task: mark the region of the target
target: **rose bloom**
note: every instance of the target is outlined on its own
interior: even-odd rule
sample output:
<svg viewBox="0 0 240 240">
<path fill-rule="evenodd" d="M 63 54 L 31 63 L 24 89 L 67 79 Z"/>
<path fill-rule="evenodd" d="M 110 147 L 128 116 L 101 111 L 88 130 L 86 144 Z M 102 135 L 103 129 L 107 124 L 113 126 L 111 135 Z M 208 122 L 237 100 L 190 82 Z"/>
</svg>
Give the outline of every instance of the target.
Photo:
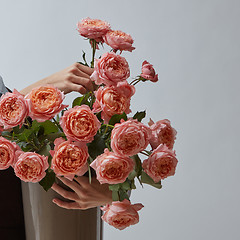
<svg viewBox="0 0 240 240">
<path fill-rule="evenodd" d="M 18 151 L 20 152 L 18 158 L 18 159 L 14 167 L 14 170 L 17 177 L 26 182 L 33 182 L 33 183 L 41 181 L 45 176 L 46 175 L 45 170 L 47 170 L 49 166 L 48 161 L 48 157 L 43 156 L 34 152 L 26 152 Z"/>
<path fill-rule="evenodd" d="M 151 132 L 149 127 L 145 126 L 143 123 L 139 122 L 135 119 L 129 119 L 131 120 L 124 121 L 124 120 L 119 124 L 115 124 L 115 126 L 111 134 L 111 147 L 114 152 L 120 155 L 128 156 L 132 156 L 138 153 L 146 148 L 149 143 L 149 140 L 151 136 Z"/>
<path fill-rule="evenodd" d="M 155 71 L 153 67 L 153 65 L 146 61 L 145 60 L 142 64 L 142 72 L 140 76 L 146 79 L 147 80 L 149 80 L 153 82 L 157 82 L 158 80 L 158 74 L 155 73 Z"/>
<path fill-rule="evenodd" d="M 93 141 L 94 137 L 96 134 L 101 125 L 101 124 L 88 105 L 82 105 L 80 106 L 76 106 L 64 112 L 64 115 L 61 117 L 60 124 L 65 134 L 69 140 L 74 141 L 78 141 L 82 143 L 87 143 Z"/>
<path fill-rule="evenodd" d="M 87 18 L 82 20 L 77 24 L 78 30 L 78 31 L 80 34 L 82 36 L 87 38 L 96 40 L 97 42 L 101 42 L 103 41 L 102 37 L 110 30 L 110 26 L 109 23 L 106 22 L 98 19 L 93 19 Z"/>
<path fill-rule="evenodd" d="M 138 211 L 142 209 L 144 207 L 141 203 L 135 204 L 131 204 L 129 200 L 125 199 L 122 202 L 118 201 L 114 201 L 110 206 L 109 204 L 101 208 L 101 210 L 105 211 L 105 212 L 102 217 L 102 219 L 110 225 L 120 230 L 122 230 L 131 225 L 137 224 L 139 222 L 139 218 Z"/>
<path fill-rule="evenodd" d="M 170 149 L 165 145 L 162 144 L 157 147 L 149 157 L 148 159 L 144 160 L 142 166 L 144 170 L 154 181 L 155 182 L 159 182 L 159 181 L 175 174 L 176 164 L 177 166 L 178 161 L 176 158 L 175 152 Z"/>
<path fill-rule="evenodd" d="M 88 169 L 87 160 L 89 156 L 88 151 L 86 144 L 84 145 L 78 142 L 65 141 L 63 138 L 57 138 L 54 142 L 55 146 L 53 152 L 51 149 L 50 153 L 52 156 L 52 162 L 51 169 L 59 176 L 63 176 L 67 178 L 72 181 L 75 175 L 80 176 L 82 176 Z"/>
<path fill-rule="evenodd" d="M 14 142 L 12 142 L 2 137 L 0 137 L 0 170 L 3 170 L 8 168 L 9 167 L 14 165 L 17 159 L 16 155 L 16 151 L 17 151 L 21 150 L 19 146 Z"/>
<path fill-rule="evenodd" d="M 157 148 L 160 144 L 165 144 L 169 149 L 173 149 L 174 144 L 176 137 L 177 131 L 173 128 L 171 126 L 170 120 L 166 119 L 158 121 L 155 124 L 150 118 L 149 125 L 152 132 L 152 138 L 150 139 L 150 143 L 153 149 Z"/>
<path fill-rule="evenodd" d="M 111 117 L 116 114 L 122 114 L 124 111 L 127 115 L 131 112 L 130 107 L 130 101 L 135 92 L 135 88 L 134 86 L 129 84 L 125 81 L 126 82 L 119 82 L 115 88 L 115 86 L 107 87 L 101 87 L 95 92 L 96 100 L 93 106 L 93 112 L 98 112 L 102 111 L 101 116 L 104 121 L 105 124 L 108 123 Z"/>
<path fill-rule="evenodd" d="M 94 71 L 90 77 L 93 82 L 94 80 L 97 85 L 103 84 L 107 86 L 117 85 L 118 82 L 126 81 L 126 80 L 130 75 L 130 71 L 128 63 L 125 58 L 112 52 L 110 53 L 106 52 L 108 53 L 104 53 L 100 59 L 95 59 L 94 66 Z"/>
<path fill-rule="evenodd" d="M 112 152 L 111 152 L 106 148 L 104 151 L 104 153 L 100 155 L 92 162 L 90 166 L 96 171 L 97 178 L 100 183 L 116 184 L 125 182 L 126 178 L 128 177 L 129 173 L 133 171 L 134 164 L 133 159 L 124 156 L 118 155 Z"/>
<path fill-rule="evenodd" d="M 24 100 L 24 96 L 14 89 L 13 93 L 8 92 L 0 97 L 0 125 L 4 127 L 4 129 L 9 129 L 19 125 L 21 126 L 25 119 L 28 115 L 29 113 L 29 109 L 30 101 L 25 99 Z"/>
<path fill-rule="evenodd" d="M 121 52 L 124 50 L 132 52 L 132 51 L 136 48 L 132 46 L 132 45 L 134 41 L 130 35 L 121 31 L 117 30 L 118 31 L 109 30 L 103 38 L 105 43 L 111 47 L 115 50 L 120 50 Z"/>
<path fill-rule="evenodd" d="M 33 120 L 37 120 L 39 122 L 43 122 L 51 119 L 61 111 L 69 105 L 64 105 L 62 104 L 64 97 L 65 99 L 63 92 L 62 92 L 57 88 L 53 86 L 40 86 L 42 87 L 35 88 L 27 95 L 25 97 L 26 99 L 30 99 L 31 101 L 31 109 L 29 115 Z"/>
</svg>

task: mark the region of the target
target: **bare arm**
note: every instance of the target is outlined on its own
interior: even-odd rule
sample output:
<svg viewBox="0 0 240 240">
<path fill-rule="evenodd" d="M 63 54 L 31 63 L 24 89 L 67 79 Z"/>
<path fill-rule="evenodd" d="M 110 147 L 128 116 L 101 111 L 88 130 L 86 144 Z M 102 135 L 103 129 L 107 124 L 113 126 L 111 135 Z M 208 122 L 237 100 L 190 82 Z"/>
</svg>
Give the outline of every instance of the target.
<svg viewBox="0 0 240 240">
<path fill-rule="evenodd" d="M 58 88 L 66 94 L 71 92 L 74 91 L 84 94 L 88 91 L 93 91 L 93 84 L 90 78 L 91 73 L 92 75 L 93 69 L 90 68 L 78 63 L 74 63 L 74 64 L 64 69 L 45 78 L 34 83 L 20 91 L 23 95 L 25 95 L 29 93 L 32 89 L 37 87 L 49 84 L 54 86 Z"/>
</svg>

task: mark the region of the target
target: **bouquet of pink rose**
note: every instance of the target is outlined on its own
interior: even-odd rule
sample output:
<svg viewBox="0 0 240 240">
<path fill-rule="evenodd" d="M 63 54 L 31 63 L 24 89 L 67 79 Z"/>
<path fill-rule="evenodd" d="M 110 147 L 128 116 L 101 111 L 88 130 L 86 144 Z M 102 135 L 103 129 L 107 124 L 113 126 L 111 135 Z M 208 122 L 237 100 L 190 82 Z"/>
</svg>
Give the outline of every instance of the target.
<svg viewBox="0 0 240 240">
<path fill-rule="evenodd" d="M 87 18 L 78 23 L 78 30 L 81 36 L 88 38 L 92 49 L 92 56 L 91 67 L 95 67 L 91 79 L 96 83 L 96 91 L 87 93 L 73 101 L 72 108 L 67 109 L 68 106 L 63 104 L 64 96 L 62 92 L 53 86 L 42 86 L 31 91 L 28 95 L 24 96 L 15 90 L 2 96 L 0 100 L 0 125 L 2 129 L 0 140 L 0 170 L 6 169 L 11 166 L 14 170 L 17 177 L 26 182 L 39 182 L 46 191 L 51 187 L 55 180 L 55 176 L 63 176 L 71 180 L 76 176 L 81 176 L 88 172 L 91 183 L 91 168 L 95 170 L 97 179 L 101 184 L 105 183 L 109 184 L 109 188 L 112 192 L 113 201 L 111 205 L 106 205 L 101 209 L 105 212 L 102 219 L 120 230 L 139 221 L 138 211 L 142 208 L 143 204 L 130 204 L 128 191 L 136 188 L 135 179 L 139 181 L 141 185 L 148 184 L 160 189 L 162 187 L 161 180 L 174 174 L 177 163 L 176 155 L 173 149 L 176 133 L 175 129 L 171 127 L 169 120 L 165 119 L 154 123 L 151 119 L 148 127 L 140 121 L 146 116 L 145 111 L 138 112 L 131 116 L 126 115 L 131 113 L 130 106 L 131 98 L 135 93 L 135 85 L 140 82 L 158 82 L 158 77 L 152 65 L 145 60 L 142 65 L 141 74 L 130 83 L 126 82 L 130 75 L 129 65 L 125 58 L 121 55 L 122 51 L 134 51 L 132 36 L 123 32 L 111 30 L 110 25 L 100 20 Z M 109 52 L 105 53 L 99 58 L 95 58 L 96 52 L 104 42 L 113 49 Z M 89 66 L 83 53 L 83 64 Z M 143 155 L 146 159 L 142 162 L 138 154 Z M 150 143 L 152 150 L 146 150 Z"/>
</svg>

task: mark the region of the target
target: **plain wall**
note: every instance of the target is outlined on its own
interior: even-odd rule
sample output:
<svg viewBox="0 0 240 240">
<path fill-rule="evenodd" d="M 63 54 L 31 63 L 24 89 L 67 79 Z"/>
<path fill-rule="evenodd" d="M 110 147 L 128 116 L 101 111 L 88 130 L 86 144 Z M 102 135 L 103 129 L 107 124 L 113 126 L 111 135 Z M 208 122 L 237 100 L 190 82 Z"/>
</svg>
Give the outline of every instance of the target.
<svg viewBox="0 0 240 240">
<path fill-rule="evenodd" d="M 141 202 L 145 206 L 140 212 L 140 223 L 121 232 L 105 224 L 104 240 L 137 239 L 143 240 L 148 238 L 170 240 L 213 240 L 240 239 L 239 225 L 240 209 L 239 211 L 240 194 L 239 181 L 240 159 L 239 134 L 240 110 L 239 106 L 240 74 L 240 34 L 239 30 L 240 14 L 240 0 L 234 0 L 131 0 L 112 1 L 48 0 L 35 1 L 29 0 L 0 0 L 0 72 L 7 86 L 19 90 L 32 83 L 80 60 L 83 49 L 90 55 L 88 43 L 76 32 L 76 23 L 84 17 L 98 18 L 108 21 L 114 29 L 120 29 L 131 34 L 135 40 L 133 53 L 123 53 L 130 65 L 132 78 L 139 74 L 143 60 L 147 60 L 154 65 L 159 75 L 159 83 L 137 84 L 137 91 L 132 101 L 132 112 L 147 109 L 146 124 L 150 117 L 156 121 L 168 117 L 178 132 L 175 148 L 179 162 L 175 176 L 165 179 L 161 190 L 145 187 L 132 192 L 132 203 Z M 68 103 L 77 94 L 67 96 Z"/>
</svg>

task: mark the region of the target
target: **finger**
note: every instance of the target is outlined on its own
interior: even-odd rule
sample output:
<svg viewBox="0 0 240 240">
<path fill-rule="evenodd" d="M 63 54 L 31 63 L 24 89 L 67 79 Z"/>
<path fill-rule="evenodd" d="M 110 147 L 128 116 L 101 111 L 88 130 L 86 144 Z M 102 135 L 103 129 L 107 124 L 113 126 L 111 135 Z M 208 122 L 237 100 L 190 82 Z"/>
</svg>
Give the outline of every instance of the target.
<svg viewBox="0 0 240 240">
<path fill-rule="evenodd" d="M 71 181 L 63 177 L 58 177 L 58 179 L 62 181 L 65 185 L 69 187 L 77 193 L 79 190 L 80 188 L 81 190 L 81 186 L 77 183 L 75 181 Z"/>
<path fill-rule="evenodd" d="M 51 201 L 60 207 L 67 209 L 81 209 L 81 208 L 77 202 L 66 202 L 56 198 Z"/>
<path fill-rule="evenodd" d="M 51 188 L 60 195 L 65 198 L 71 200 L 75 201 L 79 199 L 78 198 L 76 194 L 76 193 L 68 191 L 64 189 L 55 183 L 54 183 Z"/>
<path fill-rule="evenodd" d="M 77 67 L 76 67 L 74 72 L 72 72 L 78 76 L 88 78 L 90 79 L 90 75 L 89 75 L 81 70 Z"/>
<path fill-rule="evenodd" d="M 86 93 L 87 93 L 87 89 L 81 85 L 70 82 L 69 81 L 68 86 L 69 92 L 73 91 L 81 93 L 82 95 Z"/>
<path fill-rule="evenodd" d="M 90 78 L 81 77 L 77 76 L 73 76 L 75 77 L 72 77 L 71 82 L 76 84 L 81 85 L 87 89 L 87 90 L 92 91 L 94 90 L 93 84 L 91 80 L 90 79 Z"/>
<path fill-rule="evenodd" d="M 93 73 L 94 69 L 83 65 L 78 63 L 77 63 L 76 67 L 77 65 L 78 69 L 84 72 L 89 75 L 91 75 Z"/>
<path fill-rule="evenodd" d="M 89 182 L 89 178 L 84 176 L 81 176 L 73 178 L 83 187 L 85 188 L 89 187 L 90 183 Z"/>
</svg>

